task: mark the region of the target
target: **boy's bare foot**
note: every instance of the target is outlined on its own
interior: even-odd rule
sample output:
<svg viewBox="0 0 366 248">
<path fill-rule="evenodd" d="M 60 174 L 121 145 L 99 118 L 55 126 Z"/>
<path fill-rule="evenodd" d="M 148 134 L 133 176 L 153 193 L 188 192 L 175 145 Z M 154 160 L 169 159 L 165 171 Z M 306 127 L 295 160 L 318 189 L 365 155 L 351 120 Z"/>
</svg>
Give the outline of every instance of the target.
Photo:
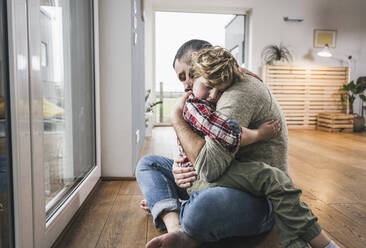
<svg viewBox="0 0 366 248">
<path fill-rule="evenodd" d="M 142 199 L 144 200 L 141 200 L 140 204 L 141 210 L 142 208 L 145 212 L 150 213 L 150 208 L 149 210 L 148 204 L 146 200 L 147 199 Z"/>
<path fill-rule="evenodd" d="M 146 248 L 194 248 L 199 246 L 200 242 L 195 240 L 191 238 L 181 230 L 176 231 L 164 234 L 153 239 L 149 242 L 147 243 Z"/>
<path fill-rule="evenodd" d="M 4 211 L 3 205 L 0 203 L 0 212 Z"/>
</svg>

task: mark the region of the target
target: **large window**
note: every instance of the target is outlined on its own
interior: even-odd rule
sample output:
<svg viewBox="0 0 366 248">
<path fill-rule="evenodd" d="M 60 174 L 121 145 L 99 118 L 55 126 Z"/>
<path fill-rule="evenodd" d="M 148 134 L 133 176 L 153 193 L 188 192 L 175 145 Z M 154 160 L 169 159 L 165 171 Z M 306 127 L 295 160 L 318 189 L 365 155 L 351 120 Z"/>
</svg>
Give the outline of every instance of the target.
<svg viewBox="0 0 366 248">
<path fill-rule="evenodd" d="M 12 172 L 14 190 L 13 195 L 14 226 L 16 227 L 15 244 L 20 247 L 51 247 L 98 181 L 101 173 L 99 150 L 100 150 L 99 121 L 99 110 L 94 103 L 99 102 L 98 92 L 99 86 L 99 70 L 95 70 L 94 60 L 99 61 L 98 50 L 94 48 L 94 41 L 98 41 L 98 12 L 97 0 L 19 0 L 15 1 L 7 1 L 9 26 L 8 38 L 9 42 L 9 92 L 11 119 L 11 136 L 8 140 L 12 150 Z M 0 98 L 4 95 L 0 88 Z M 5 107 L 7 102 L 5 96 Z"/>
<path fill-rule="evenodd" d="M 155 113 L 155 124 L 170 124 L 169 116 L 170 111 L 177 98 L 183 95 L 184 90 L 183 85 L 178 79 L 172 66 L 175 55 L 180 46 L 185 42 L 192 39 L 202 39 L 208 41 L 214 45 L 219 45 L 225 48 L 226 25 L 233 19 L 234 15 L 218 14 L 195 13 L 167 12 L 156 12 L 155 17 L 155 43 L 156 47 L 155 60 L 155 65 L 156 73 L 154 91 L 155 101 L 162 100 L 163 104 L 157 106 Z M 176 28 L 172 29 L 172 22 Z"/>
<path fill-rule="evenodd" d="M 7 31 L 6 8 L 5 1 L 1 1 L 0 4 L 0 247 L 13 247 L 13 215 L 12 186 L 11 173 L 12 169 L 11 165 L 10 136 L 9 99 L 9 89 L 8 60 Z"/>
<path fill-rule="evenodd" d="M 43 0 L 40 7 L 40 24 L 41 37 L 40 52 L 43 92 L 43 117 L 44 121 L 43 148 L 44 173 L 46 209 L 48 219 L 52 213 L 72 190 L 96 164 L 95 157 L 95 123 L 94 90 L 93 45 L 92 3 L 88 0 L 71 1 Z"/>
</svg>

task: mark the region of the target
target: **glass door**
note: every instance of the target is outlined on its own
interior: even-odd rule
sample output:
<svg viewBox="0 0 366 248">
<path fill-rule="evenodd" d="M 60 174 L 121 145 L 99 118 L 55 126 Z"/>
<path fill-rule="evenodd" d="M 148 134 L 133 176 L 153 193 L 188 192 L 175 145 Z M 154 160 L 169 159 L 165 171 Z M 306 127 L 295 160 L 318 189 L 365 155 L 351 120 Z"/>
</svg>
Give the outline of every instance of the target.
<svg viewBox="0 0 366 248">
<path fill-rule="evenodd" d="M 43 122 L 43 152 L 45 208 L 47 219 L 49 219 L 65 198 L 96 164 L 95 155 L 95 129 L 94 78 L 92 4 L 91 0 L 66 1 L 41 0 L 39 12 L 40 18 L 40 64 L 42 84 Z"/>
<path fill-rule="evenodd" d="M 229 50 L 233 55 L 236 59 L 240 66 L 246 67 L 246 36 L 245 38 L 246 30 L 246 15 L 235 15 L 225 27 L 225 48 Z"/>
<path fill-rule="evenodd" d="M 17 167 L 20 171 L 17 175 L 15 184 L 19 189 L 24 185 L 30 186 L 30 197 L 20 194 L 17 201 L 19 220 L 16 224 L 30 223 L 16 238 L 20 244 L 24 244 L 28 247 L 50 247 L 60 234 L 100 178 L 99 98 L 99 70 L 94 64 L 98 64 L 98 25 L 97 0 L 17 0 L 11 3 L 12 9 L 10 13 L 17 13 L 11 16 L 13 30 L 12 35 L 13 44 L 12 55 L 15 61 L 14 74 L 14 105 L 17 141 L 13 144 L 18 149 Z M 28 133 L 21 138 L 25 139 L 21 143 L 19 133 Z M 32 216 L 25 220 L 21 219 L 30 212 Z M 23 70 L 19 70 L 20 58 L 23 62 Z M 22 82 L 19 81 L 20 75 L 27 75 Z M 22 32 L 24 37 L 22 43 L 18 42 Z M 15 25 L 22 21 L 22 25 Z M 23 51 L 20 57 L 19 50 Z M 23 169 L 30 167 L 29 171 Z M 23 87 L 17 86 L 23 83 Z"/>
<path fill-rule="evenodd" d="M 38 10 L 34 7 L 29 14 L 38 15 L 39 25 L 29 23 L 35 27 L 33 32 L 32 27 L 29 34 L 31 53 L 39 56 L 40 71 L 31 71 L 31 96 L 35 104 L 31 105 L 33 169 L 41 174 L 44 180 L 36 186 L 37 192 L 44 192 L 34 196 L 39 198 L 38 204 L 34 204 L 36 213 L 34 222 L 46 228 L 39 228 L 39 236 L 35 238 L 35 244 L 46 245 L 52 243 L 53 237 L 58 231 L 50 231 L 56 222 L 58 216 L 73 193 L 78 190 L 81 184 L 95 168 L 97 164 L 96 157 L 95 79 L 94 70 L 94 43 L 93 0 L 40 0 Z M 39 244 L 45 235 L 48 244 Z M 38 18 L 29 19 L 30 23 Z M 39 177 L 34 177 L 35 182 Z M 36 103 L 42 103 L 41 107 Z"/>
<path fill-rule="evenodd" d="M 0 5 L 0 247 L 14 247 L 13 230 L 13 213 L 12 181 L 11 174 L 12 176 L 11 161 L 10 139 L 9 106 L 9 87 L 8 64 L 8 53 L 6 7 L 6 2 L 1 0 Z"/>
</svg>

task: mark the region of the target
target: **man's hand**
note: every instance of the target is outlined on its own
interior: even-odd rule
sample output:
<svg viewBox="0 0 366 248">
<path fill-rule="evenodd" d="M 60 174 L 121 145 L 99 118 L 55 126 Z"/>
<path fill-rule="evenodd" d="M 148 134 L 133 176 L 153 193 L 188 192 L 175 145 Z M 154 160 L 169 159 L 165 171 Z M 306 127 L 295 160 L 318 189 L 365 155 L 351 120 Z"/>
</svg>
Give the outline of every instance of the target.
<svg viewBox="0 0 366 248">
<path fill-rule="evenodd" d="M 192 93 L 192 91 L 187 91 L 183 96 L 178 98 L 172 108 L 170 114 L 170 118 L 172 122 L 178 117 L 182 116 L 183 109 L 186 101 L 188 98 Z"/>
<path fill-rule="evenodd" d="M 184 188 L 189 188 L 192 184 L 197 178 L 197 174 L 194 168 L 195 167 L 179 167 L 179 163 L 183 162 L 183 159 L 181 158 L 177 158 L 174 160 L 173 169 L 173 174 L 175 181 L 175 182 L 179 187 Z"/>
</svg>

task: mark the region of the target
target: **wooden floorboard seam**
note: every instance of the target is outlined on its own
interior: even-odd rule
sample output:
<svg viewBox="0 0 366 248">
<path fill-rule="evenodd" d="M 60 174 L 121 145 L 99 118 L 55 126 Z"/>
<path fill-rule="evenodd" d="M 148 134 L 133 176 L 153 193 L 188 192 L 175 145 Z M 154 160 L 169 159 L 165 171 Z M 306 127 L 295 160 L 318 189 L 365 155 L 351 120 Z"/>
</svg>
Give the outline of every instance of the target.
<svg viewBox="0 0 366 248">
<path fill-rule="evenodd" d="M 301 199 L 310 206 L 314 213 L 319 219 L 319 223 L 332 240 L 336 242 L 340 248 L 366 248 L 366 190 L 366 181 L 363 180 L 366 175 L 366 156 L 363 152 L 366 148 L 366 132 L 360 136 L 353 135 L 345 136 L 314 131 L 293 131 L 289 132 L 289 162 L 291 166 L 291 175 L 297 188 L 302 189 L 303 193 Z M 157 230 L 150 215 L 142 215 L 139 203 L 143 196 L 139 189 L 136 181 L 124 180 L 118 183 L 106 185 L 113 188 L 113 195 L 109 195 L 108 206 L 99 209 L 104 209 L 103 218 L 99 218 L 99 224 L 89 248 L 104 247 L 143 247 L 148 241 L 164 233 Z M 159 128 L 154 130 L 154 138 L 145 140 L 143 150 L 140 157 L 147 152 L 171 158 L 176 149 L 176 140 L 173 129 Z M 277 241 L 275 232 L 271 232 L 257 243 L 249 242 L 250 240 L 239 240 L 240 244 L 236 246 L 213 246 L 218 247 L 264 248 L 273 247 Z M 90 237 L 78 227 L 75 233 L 67 233 L 71 236 L 75 235 L 80 237 L 68 246 L 59 246 L 59 248 L 81 248 L 79 240 L 84 241 Z M 125 225 L 121 220 L 123 216 L 129 224 L 139 222 L 135 225 Z M 86 217 L 94 216 L 92 212 L 88 212 Z M 134 235 L 141 230 L 146 234 Z M 87 226 L 95 222 L 85 221 Z M 124 232 L 119 235 L 119 230 L 124 230 Z M 126 215 L 126 211 L 133 215 Z M 125 210 L 118 211 L 121 207 Z M 134 201 L 130 204 L 129 199 Z M 99 204 L 96 200 L 94 204 Z"/>
<path fill-rule="evenodd" d="M 323 202 L 326 206 L 336 212 L 338 213 L 336 214 L 342 217 L 342 219 L 347 220 L 356 224 L 357 225 L 359 225 L 360 229 L 362 229 L 361 225 L 353 220 L 353 219 L 345 214 L 341 211 L 334 207 L 330 204 L 327 203 L 323 201 L 318 199 L 318 201 L 319 201 Z M 340 242 L 338 243 L 344 246 L 345 247 L 349 247 L 347 246 L 346 246 L 341 242 L 339 238 L 335 238 L 337 237 L 337 234 L 327 228 L 324 228 L 322 227 L 327 233 L 331 235 L 335 242 Z M 359 238 L 361 238 L 362 234 L 359 234 L 359 233 L 355 235 Z M 355 226 L 350 226 L 350 228 L 353 228 Z"/>
<path fill-rule="evenodd" d="M 115 195 L 115 197 L 113 201 L 113 205 L 112 203 L 111 206 L 108 212 L 107 218 L 106 219 L 103 225 L 103 227 L 100 233 L 99 234 L 98 239 L 95 245 L 95 248 L 97 247 L 100 241 L 102 235 L 105 229 L 106 224 L 107 224 L 111 214 L 113 208 L 116 202 L 116 200 L 119 194 L 119 192 L 121 188 L 120 186 L 118 190 L 118 191 Z"/>
<path fill-rule="evenodd" d="M 332 207 L 324 201 L 317 198 L 314 194 L 309 191 L 305 193 L 307 194 L 306 195 L 305 198 L 303 193 L 302 199 L 306 204 L 306 198 L 309 197 L 311 197 L 311 199 L 317 200 L 321 202 L 322 202 L 329 207 Z M 339 245 L 345 246 L 344 245 L 344 244 L 337 239 L 332 236 L 334 241 L 335 242 Z M 332 235 L 330 231 L 326 228 L 324 228 L 322 227 L 323 230 L 330 235 Z M 296 184 L 295 187 L 300 188 Z M 316 215 L 315 212 L 314 214 Z M 303 199 L 304 197 L 305 199 Z"/>
</svg>

